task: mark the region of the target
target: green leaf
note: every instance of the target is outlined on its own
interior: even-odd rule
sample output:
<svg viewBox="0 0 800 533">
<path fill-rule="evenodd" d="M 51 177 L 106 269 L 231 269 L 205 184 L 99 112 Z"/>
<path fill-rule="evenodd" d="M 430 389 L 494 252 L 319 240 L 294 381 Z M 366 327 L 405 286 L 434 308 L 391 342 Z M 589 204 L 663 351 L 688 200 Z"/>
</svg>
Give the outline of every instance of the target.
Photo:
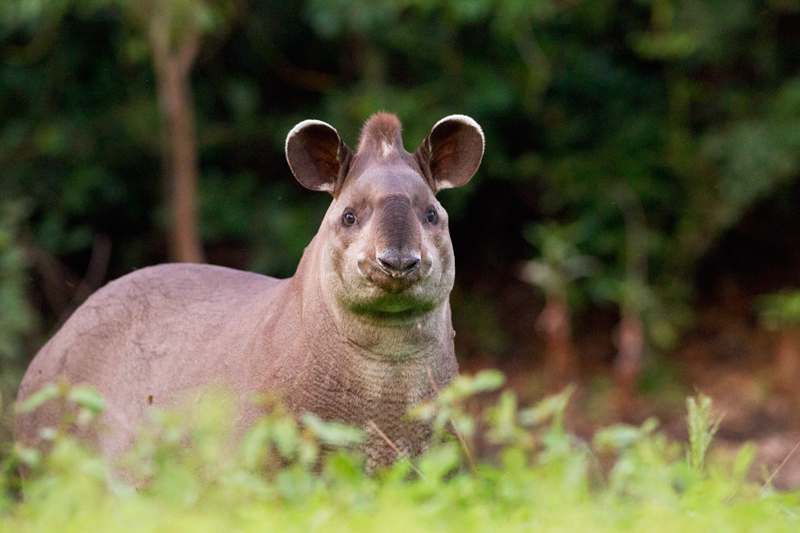
<svg viewBox="0 0 800 533">
<path fill-rule="evenodd" d="M 532 426 L 541 424 L 551 418 L 558 419 L 562 418 L 568 402 L 575 389 L 575 386 L 568 386 L 559 394 L 547 397 L 532 407 L 519 411 L 519 423 L 524 426 Z"/>
<path fill-rule="evenodd" d="M 646 33 L 635 35 L 631 39 L 633 48 L 638 55 L 646 59 L 655 60 L 679 60 L 684 59 L 692 55 L 698 48 L 697 40 L 691 35 L 687 33 L 671 32 L 666 32 L 662 33 Z"/>
<path fill-rule="evenodd" d="M 470 396 L 482 392 L 495 390 L 502 386 L 505 381 L 505 377 L 502 372 L 495 370 L 486 370 L 478 372 L 473 378 L 465 377 L 457 384 L 463 394 Z"/>
<path fill-rule="evenodd" d="M 298 434 L 295 422 L 289 418 L 282 418 L 274 422 L 271 428 L 271 432 L 272 439 L 281 455 L 285 458 L 290 458 L 296 450 L 298 445 Z"/>
<path fill-rule="evenodd" d="M 307 412 L 302 415 L 302 420 L 306 427 L 321 441 L 327 444 L 335 446 L 345 446 L 364 442 L 364 433 L 360 429 L 337 422 L 328 422 L 324 421 L 312 413 Z"/>
<path fill-rule="evenodd" d="M 705 471 L 705 459 L 709 446 L 721 423 L 724 413 L 713 415 L 712 410 L 712 399 L 700 393 L 697 397 L 690 397 L 686 399 L 687 413 L 686 419 L 689 435 L 689 446 L 687 450 L 687 458 L 689 465 L 698 473 L 702 475 Z"/>
<path fill-rule="evenodd" d="M 595 448 L 601 450 L 609 450 L 618 452 L 628 448 L 634 444 L 640 439 L 642 434 L 639 428 L 626 424 L 618 424 L 602 429 L 595 434 L 593 442 Z"/>
<path fill-rule="evenodd" d="M 262 419 L 249 429 L 242 440 L 240 447 L 240 453 L 244 464 L 248 469 L 253 469 L 262 461 L 268 450 L 269 427 L 266 421 Z"/>
<path fill-rule="evenodd" d="M 67 397 L 71 401 L 95 414 L 101 413 L 105 407 L 105 401 L 101 394 L 93 387 L 89 385 L 78 385 L 71 389 Z"/>
<path fill-rule="evenodd" d="M 57 385 L 53 383 L 48 383 L 38 391 L 34 393 L 22 402 L 16 404 L 16 413 L 28 413 L 40 407 L 45 403 L 58 397 L 59 395 L 59 389 Z"/>
<path fill-rule="evenodd" d="M 749 442 L 743 445 L 737 454 L 734 460 L 732 468 L 734 475 L 743 480 L 754 461 L 758 450 L 756 444 Z"/>
<path fill-rule="evenodd" d="M 22 447 L 18 445 L 14 449 L 14 453 L 21 463 L 31 467 L 36 467 L 41 462 L 41 451 L 35 448 Z"/>
<path fill-rule="evenodd" d="M 419 471 L 424 475 L 427 480 L 441 480 L 446 475 L 459 466 L 461 461 L 461 455 L 459 445 L 455 443 L 451 442 L 436 447 L 420 458 L 418 465 Z"/>
</svg>

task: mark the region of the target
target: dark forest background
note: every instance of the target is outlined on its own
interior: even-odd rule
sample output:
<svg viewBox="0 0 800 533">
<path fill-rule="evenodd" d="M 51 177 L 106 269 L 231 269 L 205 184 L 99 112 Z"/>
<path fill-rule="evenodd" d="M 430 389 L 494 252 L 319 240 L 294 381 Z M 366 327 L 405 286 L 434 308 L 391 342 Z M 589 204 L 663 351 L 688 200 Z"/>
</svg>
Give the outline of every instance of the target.
<svg viewBox="0 0 800 533">
<path fill-rule="evenodd" d="M 487 140 L 483 165 L 468 186 L 440 194 L 450 214 L 458 275 L 452 297 L 457 353 L 464 372 L 490 366 L 504 369 L 523 399 L 533 399 L 573 381 L 580 384 L 581 420 L 638 419 L 655 412 L 665 418 L 694 386 L 738 397 L 726 435 L 756 437 L 771 427 L 795 428 L 800 378 L 800 101 L 800 2 L 791 0 L 219 0 L 4 0 L 0 8 L 0 385 L 6 423 L 19 378 L 38 348 L 88 295 L 107 281 L 147 265 L 172 260 L 206 261 L 281 277 L 290 276 L 321 219 L 330 197 L 303 189 L 292 177 L 283 154 L 285 134 L 298 122 L 311 117 L 331 123 L 352 147 L 366 118 L 380 109 L 396 113 L 404 124 L 405 148 L 412 152 L 437 120 L 451 113 L 467 114 L 482 124 Z"/>
</svg>

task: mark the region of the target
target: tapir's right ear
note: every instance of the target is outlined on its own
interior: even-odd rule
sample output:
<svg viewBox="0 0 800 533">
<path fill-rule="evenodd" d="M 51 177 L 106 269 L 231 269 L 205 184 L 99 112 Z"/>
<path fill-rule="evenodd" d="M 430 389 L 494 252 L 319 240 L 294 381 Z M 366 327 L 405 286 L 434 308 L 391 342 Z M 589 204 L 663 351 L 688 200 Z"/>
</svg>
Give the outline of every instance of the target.
<svg viewBox="0 0 800 533">
<path fill-rule="evenodd" d="M 344 144 L 335 128 L 326 123 L 316 120 L 305 120 L 296 125 L 288 134 L 285 147 L 287 160 L 292 171 L 297 180 L 308 189 L 320 191 L 326 191 L 336 196 L 347 173 L 352 156 L 352 151 Z"/>
</svg>

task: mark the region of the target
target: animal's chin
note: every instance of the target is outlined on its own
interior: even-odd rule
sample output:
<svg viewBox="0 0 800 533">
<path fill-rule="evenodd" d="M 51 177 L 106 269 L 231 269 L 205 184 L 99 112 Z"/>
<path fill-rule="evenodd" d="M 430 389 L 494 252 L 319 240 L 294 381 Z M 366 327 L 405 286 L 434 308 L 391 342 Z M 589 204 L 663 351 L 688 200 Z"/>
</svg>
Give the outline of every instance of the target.
<svg viewBox="0 0 800 533">
<path fill-rule="evenodd" d="M 405 321 L 415 319 L 433 310 L 437 304 L 426 299 L 421 299 L 416 291 L 410 290 L 413 285 L 402 291 L 392 292 L 384 289 L 375 282 L 369 295 L 357 302 L 352 302 L 351 310 L 362 316 L 367 316 L 375 319 L 393 321 Z"/>
<path fill-rule="evenodd" d="M 364 305 L 355 310 L 362 320 L 378 325 L 387 326 L 406 326 L 409 324 L 420 323 L 424 318 L 432 309 L 431 307 L 412 307 L 400 309 L 391 306 L 371 305 Z"/>
</svg>

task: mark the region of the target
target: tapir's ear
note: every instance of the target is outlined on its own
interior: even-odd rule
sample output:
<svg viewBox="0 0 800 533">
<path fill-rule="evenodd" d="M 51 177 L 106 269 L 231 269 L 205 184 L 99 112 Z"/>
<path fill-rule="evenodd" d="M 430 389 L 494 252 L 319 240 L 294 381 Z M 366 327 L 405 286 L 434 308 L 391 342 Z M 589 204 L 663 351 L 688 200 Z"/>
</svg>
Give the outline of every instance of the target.
<svg viewBox="0 0 800 533">
<path fill-rule="evenodd" d="M 427 137 L 414 154 L 418 160 L 425 176 L 435 193 L 441 190 L 466 184 L 476 172 L 482 159 L 485 142 L 482 130 L 472 118 L 464 115 L 451 115 L 436 123 Z"/>
<path fill-rule="evenodd" d="M 316 120 L 305 120 L 296 125 L 288 134 L 285 147 L 287 160 L 292 171 L 297 180 L 304 186 L 309 189 L 328 192 L 336 196 L 347 173 L 352 155 L 352 151 L 344 144 L 335 128 L 326 123 Z"/>
</svg>

